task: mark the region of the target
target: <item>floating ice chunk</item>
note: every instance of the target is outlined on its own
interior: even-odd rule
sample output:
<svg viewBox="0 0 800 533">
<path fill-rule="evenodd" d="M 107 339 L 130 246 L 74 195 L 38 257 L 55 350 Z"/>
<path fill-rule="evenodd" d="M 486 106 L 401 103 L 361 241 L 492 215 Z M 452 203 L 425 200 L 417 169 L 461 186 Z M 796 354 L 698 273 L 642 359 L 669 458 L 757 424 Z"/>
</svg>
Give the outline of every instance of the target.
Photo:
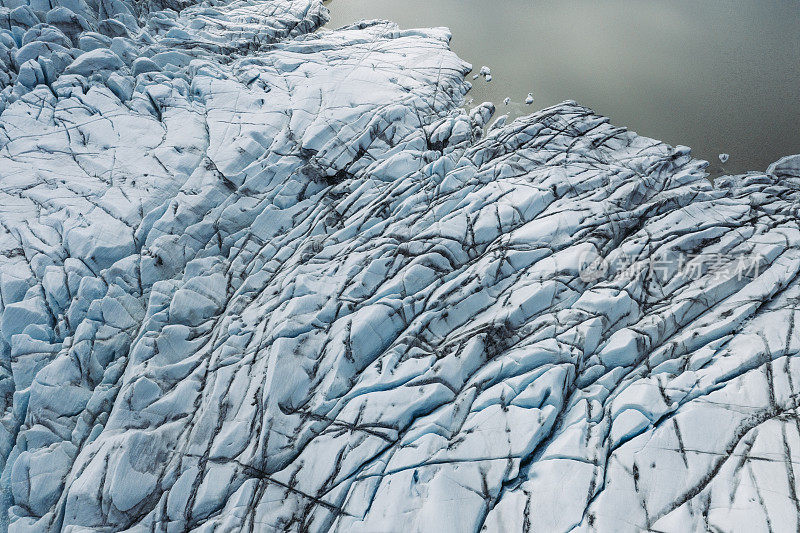
<svg viewBox="0 0 800 533">
<path fill-rule="evenodd" d="M 719 159 L 722 163 L 726 163 L 729 159 L 730 155 L 726 153 L 722 153 L 718 155 Z"/>
<path fill-rule="evenodd" d="M 532 93 L 529 92 L 526 98 L 525 103 L 526 105 L 530 105 L 534 102 L 534 98 Z"/>
<path fill-rule="evenodd" d="M 485 65 L 481 67 L 479 74 L 484 76 L 488 76 L 491 75 L 491 70 L 487 65 L 486 67 Z"/>
<path fill-rule="evenodd" d="M 485 77 L 485 78 L 487 82 L 491 82 L 492 80 L 492 76 L 491 74 L 487 74 Z"/>
<path fill-rule="evenodd" d="M 506 97 L 503 102 L 504 102 L 505 105 L 509 105 L 510 101 L 511 101 L 510 97 Z"/>
</svg>

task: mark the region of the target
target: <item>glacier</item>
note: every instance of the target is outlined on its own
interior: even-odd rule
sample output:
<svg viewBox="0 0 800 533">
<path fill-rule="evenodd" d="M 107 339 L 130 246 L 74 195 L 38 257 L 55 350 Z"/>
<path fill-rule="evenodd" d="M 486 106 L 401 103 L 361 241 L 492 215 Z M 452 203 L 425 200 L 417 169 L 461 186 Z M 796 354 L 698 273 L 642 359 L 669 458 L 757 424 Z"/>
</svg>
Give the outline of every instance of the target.
<svg viewBox="0 0 800 533">
<path fill-rule="evenodd" d="M 509 122 L 488 103 L 465 109 L 471 67 L 451 52 L 446 28 L 403 30 L 387 21 L 366 21 L 330 31 L 326 6 L 316 0 L 1 0 L 0 36 L 0 526 L 10 532 L 163 531 L 511 532 L 548 531 L 786 531 L 800 529 L 797 468 L 800 457 L 799 399 L 800 156 L 786 156 L 765 171 L 708 180 L 704 163 L 689 151 L 638 135 L 571 101 Z"/>
</svg>

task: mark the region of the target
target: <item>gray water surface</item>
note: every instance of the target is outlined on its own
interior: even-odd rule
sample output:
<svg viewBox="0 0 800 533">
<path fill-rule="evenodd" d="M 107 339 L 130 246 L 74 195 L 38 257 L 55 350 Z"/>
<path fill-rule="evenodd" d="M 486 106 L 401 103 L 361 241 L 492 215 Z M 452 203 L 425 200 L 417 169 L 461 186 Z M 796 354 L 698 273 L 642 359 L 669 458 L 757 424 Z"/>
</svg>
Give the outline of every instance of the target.
<svg viewBox="0 0 800 533">
<path fill-rule="evenodd" d="M 567 2 L 556 0 L 333 0 L 327 3 L 332 19 L 326 28 L 335 28 L 363 19 L 388 19 L 405 28 L 444 26 L 451 28 L 453 51 L 473 65 L 475 74 L 483 64 L 491 67 L 493 80 L 476 79 L 469 96 L 477 103 L 488 100 L 497 104 L 498 114 L 509 113 L 513 118 L 571 98 L 611 118 L 615 124 L 670 143 L 692 146 L 695 156 L 711 161 L 711 173 L 761 170 L 785 154 L 800 153 L 800 0 L 578 0 Z M 718 153 L 731 153 L 728 163 L 720 164 Z M 523 105 L 529 91 L 536 98 L 532 106 Z M 513 101 L 506 107 L 502 102 L 507 95 Z"/>
</svg>

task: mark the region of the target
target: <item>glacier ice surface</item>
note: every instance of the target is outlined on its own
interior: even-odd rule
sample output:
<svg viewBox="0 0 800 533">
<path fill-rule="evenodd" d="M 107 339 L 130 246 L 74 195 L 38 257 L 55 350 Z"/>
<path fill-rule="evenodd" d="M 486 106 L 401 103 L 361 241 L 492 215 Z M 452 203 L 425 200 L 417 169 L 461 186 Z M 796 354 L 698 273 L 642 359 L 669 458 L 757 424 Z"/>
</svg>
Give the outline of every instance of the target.
<svg viewBox="0 0 800 533">
<path fill-rule="evenodd" d="M 320 0 L 2 0 L 0 26 L 0 526 L 10 531 L 577 531 L 796 530 L 800 513 L 795 472 L 800 456 L 798 328 L 800 293 L 800 156 L 787 156 L 765 171 L 709 180 L 689 150 L 636 135 L 571 101 L 507 123 L 489 102 L 464 110 L 470 67 L 449 51 L 446 29 L 403 30 L 385 21 L 366 21 L 331 31 L 321 28 L 329 17 Z"/>
</svg>

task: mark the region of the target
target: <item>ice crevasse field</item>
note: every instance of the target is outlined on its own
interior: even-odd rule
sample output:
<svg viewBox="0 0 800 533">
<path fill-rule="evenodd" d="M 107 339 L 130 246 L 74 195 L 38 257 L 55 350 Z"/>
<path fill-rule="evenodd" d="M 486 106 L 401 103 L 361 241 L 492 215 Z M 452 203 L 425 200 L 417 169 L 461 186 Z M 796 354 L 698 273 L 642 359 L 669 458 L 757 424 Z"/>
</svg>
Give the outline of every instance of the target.
<svg viewBox="0 0 800 533">
<path fill-rule="evenodd" d="M 785 531 L 798 529 L 799 396 L 800 157 L 795 135 L 757 145 L 710 135 L 701 150 L 731 154 L 728 162 L 697 159 L 682 139 L 661 142 L 605 117 L 600 105 L 546 92 L 546 77 L 514 78 L 501 60 L 468 64 L 454 51 L 470 34 L 429 24 L 364 21 L 351 0 L 144 0 L 2 0 L 0 24 L 0 528 L 13 532 L 160 531 Z M 787 97 L 775 113 L 776 131 L 798 114 Z M 782 25 L 791 26 L 791 5 L 776 3 Z"/>
</svg>

